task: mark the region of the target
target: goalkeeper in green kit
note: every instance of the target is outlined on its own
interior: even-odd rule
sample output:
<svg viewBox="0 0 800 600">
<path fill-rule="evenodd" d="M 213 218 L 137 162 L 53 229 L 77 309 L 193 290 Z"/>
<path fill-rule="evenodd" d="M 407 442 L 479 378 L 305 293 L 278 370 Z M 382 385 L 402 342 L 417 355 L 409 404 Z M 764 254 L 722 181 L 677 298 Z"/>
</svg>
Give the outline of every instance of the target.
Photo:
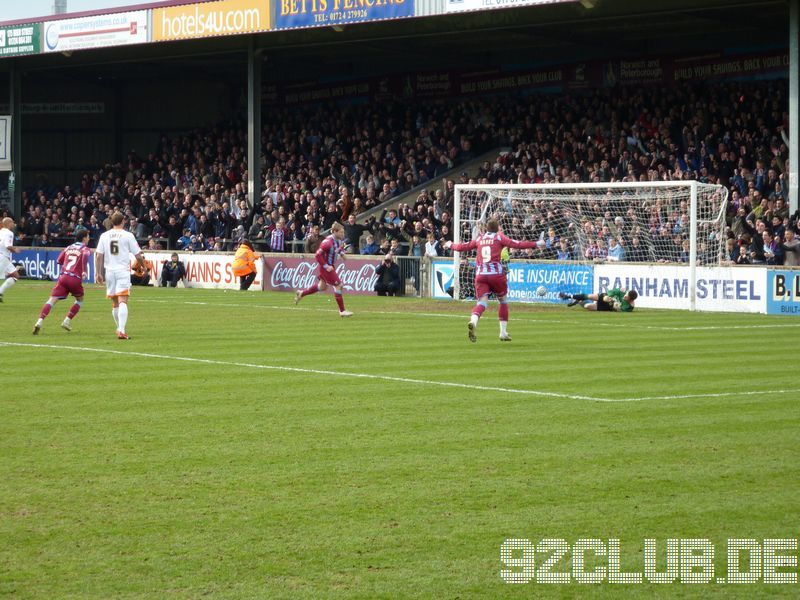
<svg viewBox="0 0 800 600">
<path fill-rule="evenodd" d="M 566 300 L 570 300 L 566 306 L 571 306 L 581 303 L 586 310 L 613 312 L 630 312 L 634 310 L 635 305 L 635 301 L 638 297 L 638 293 L 634 290 L 627 291 L 617 288 L 612 288 L 605 293 L 593 294 L 573 294 L 559 293 L 560 298 Z"/>
</svg>

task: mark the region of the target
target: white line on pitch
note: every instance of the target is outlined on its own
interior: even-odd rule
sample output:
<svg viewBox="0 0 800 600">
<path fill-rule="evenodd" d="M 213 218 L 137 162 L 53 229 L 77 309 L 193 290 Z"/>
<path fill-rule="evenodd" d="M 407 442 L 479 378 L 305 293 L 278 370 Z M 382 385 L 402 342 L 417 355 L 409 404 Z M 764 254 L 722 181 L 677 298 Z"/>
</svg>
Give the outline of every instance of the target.
<svg viewBox="0 0 800 600">
<path fill-rule="evenodd" d="M 790 394 L 799 394 L 800 389 L 790 390 L 766 390 L 657 396 L 622 398 L 607 398 L 523 389 L 519 389 L 407 378 L 390 376 L 316 369 L 257 364 L 148 353 L 74 346 L 9 342 L 0 341 L 0 347 L 21 347 L 92 352 L 96 353 L 161 359 L 224 366 L 231 366 L 300 373 L 379 380 L 395 382 L 466 389 L 476 391 L 486 391 L 566 399 L 611 403 L 639 402 L 644 401 L 727 397 L 740 396 Z"/>
<path fill-rule="evenodd" d="M 767 324 L 733 325 L 705 326 L 675 326 L 641 325 L 635 322 L 631 323 L 625 322 L 625 329 L 659 330 L 664 331 L 679 331 L 728 330 L 741 329 L 745 330 L 800 327 L 800 322 L 788 323 L 790 322 Z M 277 305 L 225 303 L 197 301 L 181 301 L 146 299 L 137 299 L 137 302 L 227 307 L 232 308 L 255 308 L 277 310 L 320 312 L 331 312 L 335 309 L 320 307 L 306 307 Z M 574 324 L 575 320 L 567 320 L 551 318 L 527 318 L 523 316 L 515 316 L 510 320 L 532 323 L 559 324 L 568 323 Z M 408 314 L 418 317 L 449 318 L 464 319 L 466 314 L 415 312 Z M 389 315 L 397 315 L 398 311 L 365 310 L 360 312 L 364 314 Z M 592 324 L 601 327 L 609 327 L 620 328 L 620 323 L 613 323 L 602 321 L 596 321 Z"/>
<path fill-rule="evenodd" d="M 664 400 L 693 399 L 706 398 L 720 398 L 742 396 L 773 395 L 786 394 L 796 394 L 800 393 L 800 389 L 792 389 L 788 390 L 762 390 L 733 392 L 686 394 L 674 395 L 652 396 L 624 398 L 610 399 L 596 399 L 597 401 L 606 402 L 634 402 Z"/>
<path fill-rule="evenodd" d="M 37 348 L 80 351 L 127 356 L 133 356 L 225 366 L 232 366 L 299 373 L 379 380 L 385 381 L 457 388 L 479 391 L 488 391 L 568 399 L 606 402 L 615 401 L 610 399 L 533 390 L 509 388 L 417 379 L 360 373 L 270 365 L 225 361 L 130 351 L 125 351 L 74 346 L 8 342 L 0 341 L 0 346 Z"/>
</svg>

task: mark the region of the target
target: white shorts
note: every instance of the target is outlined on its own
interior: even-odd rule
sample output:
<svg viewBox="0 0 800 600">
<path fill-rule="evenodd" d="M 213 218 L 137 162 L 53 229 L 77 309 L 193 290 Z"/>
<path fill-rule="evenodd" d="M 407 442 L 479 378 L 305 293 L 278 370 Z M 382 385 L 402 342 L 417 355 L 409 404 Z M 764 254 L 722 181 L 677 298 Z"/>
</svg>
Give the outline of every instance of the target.
<svg viewBox="0 0 800 600">
<path fill-rule="evenodd" d="M 131 284 L 131 275 L 130 271 L 106 271 L 106 281 L 107 297 L 112 298 L 118 296 L 127 296 L 130 294 Z"/>
<path fill-rule="evenodd" d="M 17 273 L 17 268 L 13 264 L 8 258 L 4 256 L 0 256 L 0 273 L 4 278 L 13 273 Z"/>
</svg>

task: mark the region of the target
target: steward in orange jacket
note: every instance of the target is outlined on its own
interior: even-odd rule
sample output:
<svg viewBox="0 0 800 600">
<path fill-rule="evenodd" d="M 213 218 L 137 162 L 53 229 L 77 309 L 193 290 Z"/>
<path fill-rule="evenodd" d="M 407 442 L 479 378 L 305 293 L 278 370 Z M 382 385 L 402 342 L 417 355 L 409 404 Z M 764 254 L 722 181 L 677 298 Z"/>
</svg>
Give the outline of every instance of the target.
<svg viewBox="0 0 800 600">
<path fill-rule="evenodd" d="M 255 261 L 259 258 L 258 254 L 254 252 L 251 242 L 246 239 L 241 242 L 234 256 L 232 267 L 234 276 L 240 277 L 240 290 L 248 290 L 256 276 L 256 265 Z"/>
</svg>

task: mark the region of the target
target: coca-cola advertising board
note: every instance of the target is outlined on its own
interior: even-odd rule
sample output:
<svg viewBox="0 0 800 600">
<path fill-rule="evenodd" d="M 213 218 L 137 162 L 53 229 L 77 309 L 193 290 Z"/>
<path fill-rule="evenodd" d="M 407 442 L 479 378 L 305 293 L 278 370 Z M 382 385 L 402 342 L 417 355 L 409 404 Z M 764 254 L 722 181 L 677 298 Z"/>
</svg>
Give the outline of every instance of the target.
<svg viewBox="0 0 800 600">
<path fill-rule="evenodd" d="M 299 289 L 304 289 L 316 283 L 318 265 L 312 257 L 280 256 L 271 255 L 263 257 L 264 267 L 264 290 L 283 291 L 291 291 Z M 376 269 L 380 265 L 380 260 L 351 257 L 345 262 L 339 261 L 336 267 L 336 271 L 343 284 L 344 292 L 351 294 L 374 294 L 374 286 L 377 280 Z"/>
</svg>

